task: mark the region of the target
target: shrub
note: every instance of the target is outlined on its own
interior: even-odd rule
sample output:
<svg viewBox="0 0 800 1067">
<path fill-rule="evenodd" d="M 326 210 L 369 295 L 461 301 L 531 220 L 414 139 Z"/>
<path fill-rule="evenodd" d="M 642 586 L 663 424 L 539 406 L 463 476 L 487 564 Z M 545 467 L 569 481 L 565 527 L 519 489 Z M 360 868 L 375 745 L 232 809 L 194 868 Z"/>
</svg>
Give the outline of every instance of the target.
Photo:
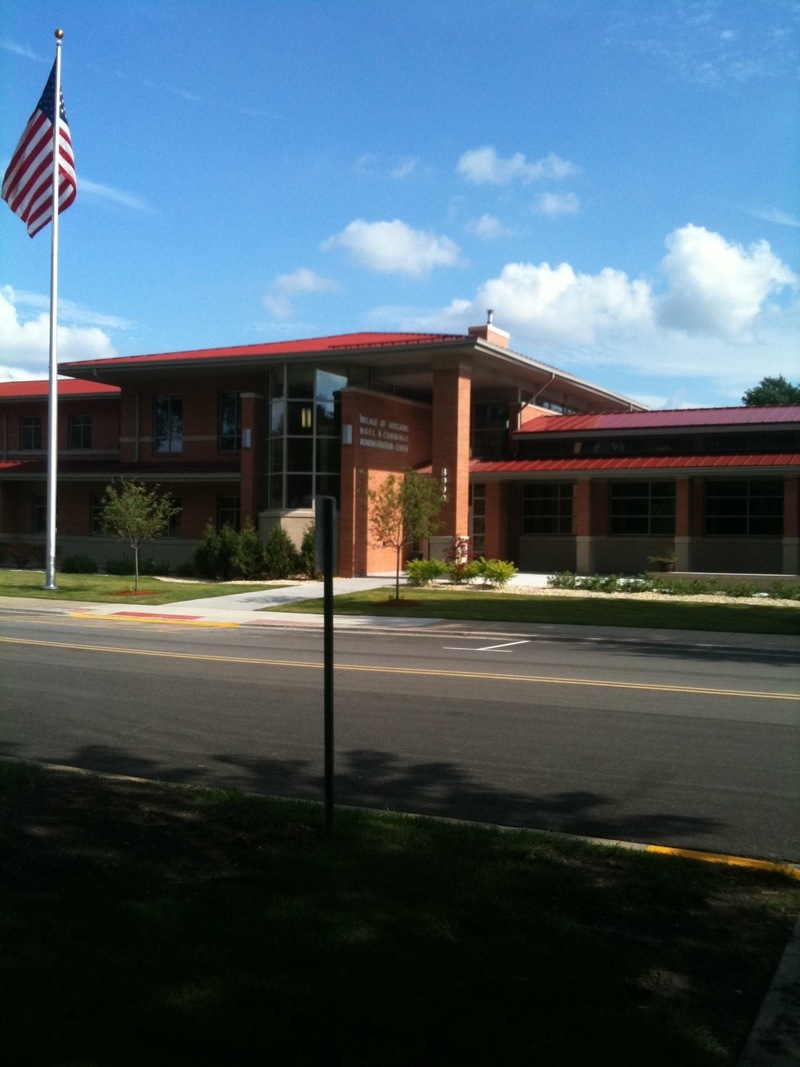
<svg viewBox="0 0 800 1067">
<path fill-rule="evenodd" d="M 497 559 L 486 559 L 481 557 L 469 564 L 467 568 L 471 578 L 479 581 L 484 585 L 492 587 L 503 587 L 518 572 L 513 563 Z"/>
<path fill-rule="evenodd" d="M 294 544 L 283 526 L 278 523 L 272 527 L 264 545 L 263 556 L 265 574 L 270 579 L 284 579 L 296 574 L 301 570 L 301 563 L 300 556 Z"/>
<path fill-rule="evenodd" d="M 321 574 L 316 565 L 316 534 L 315 523 L 312 521 L 305 529 L 299 552 L 300 560 L 300 566 L 303 574 L 309 578 L 314 579 L 319 579 Z"/>
<path fill-rule="evenodd" d="M 573 572 L 567 571 L 561 571 L 547 578 L 547 586 L 551 588 L 568 589 L 574 589 L 576 586 L 576 576 Z"/>
<path fill-rule="evenodd" d="M 255 580 L 262 578 L 264 574 L 264 564 L 263 549 L 257 532 L 252 523 L 248 522 L 238 535 L 236 543 L 232 548 L 230 563 L 233 577 Z"/>
<path fill-rule="evenodd" d="M 212 580 L 229 580 L 236 576 L 236 561 L 240 546 L 240 534 L 227 524 L 218 532 L 210 522 L 205 529 L 201 543 L 195 550 L 193 558 L 193 569 L 198 576 Z"/>
<path fill-rule="evenodd" d="M 98 572 L 98 564 L 96 560 L 90 556 L 83 554 L 77 554 L 65 557 L 60 567 L 61 572 L 67 574 L 93 574 Z"/>
<path fill-rule="evenodd" d="M 405 568 L 409 583 L 413 586 L 426 586 L 436 579 L 441 577 L 448 572 L 448 566 L 444 561 L 436 559 L 416 559 L 407 561 Z"/>
<path fill-rule="evenodd" d="M 105 570 L 108 575 L 121 576 L 130 576 L 135 574 L 135 565 L 132 557 L 119 557 L 107 560 L 105 564 Z"/>
</svg>

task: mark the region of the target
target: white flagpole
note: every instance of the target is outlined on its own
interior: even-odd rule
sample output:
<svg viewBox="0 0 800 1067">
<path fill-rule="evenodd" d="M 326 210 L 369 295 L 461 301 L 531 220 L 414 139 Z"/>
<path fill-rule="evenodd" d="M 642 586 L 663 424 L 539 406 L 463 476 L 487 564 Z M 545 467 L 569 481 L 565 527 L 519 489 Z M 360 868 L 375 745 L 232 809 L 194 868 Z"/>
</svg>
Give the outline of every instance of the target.
<svg viewBox="0 0 800 1067">
<path fill-rule="evenodd" d="M 47 524 L 45 589 L 53 590 L 57 588 L 55 579 L 58 435 L 57 348 L 59 190 L 60 152 L 61 64 L 61 42 L 64 32 L 58 28 L 55 32 L 56 41 L 53 152 L 51 259 L 49 362 L 47 482 Z"/>
</svg>

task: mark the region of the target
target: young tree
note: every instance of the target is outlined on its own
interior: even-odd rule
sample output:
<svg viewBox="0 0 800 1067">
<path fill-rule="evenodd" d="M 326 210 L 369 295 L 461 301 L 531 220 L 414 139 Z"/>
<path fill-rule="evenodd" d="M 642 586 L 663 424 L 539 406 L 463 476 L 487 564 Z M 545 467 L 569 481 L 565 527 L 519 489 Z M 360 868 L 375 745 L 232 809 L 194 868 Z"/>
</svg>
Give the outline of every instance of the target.
<svg viewBox="0 0 800 1067">
<path fill-rule="evenodd" d="M 374 544 L 395 549 L 396 559 L 396 599 L 400 600 L 400 576 L 403 549 L 416 541 L 428 538 L 437 532 L 441 524 L 437 519 L 443 503 L 440 484 L 432 477 L 407 470 L 402 476 L 390 475 L 377 490 L 368 490 L 370 505 L 370 529 Z"/>
<path fill-rule="evenodd" d="M 771 377 L 765 377 L 755 386 L 745 392 L 742 398 L 743 406 L 775 406 L 800 404 L 800 385 L 795 385 L 780 375 Z"/>
<path fill-rule="evenodd" d="M 169 494 L 159 495 L 157 485 L 150 491 L 145 485 L 132 481 L 122 480 L 119 485 L 111 484 L 106 487 L 101 518 L 101 528 L 131 545 L 134 555 L 135 581 L 134 589 L 138 591 L 139 569 L 139 552 L 142 544 L 164 532 L 167 528 L 171 518 L 180 511 Z"/>
</svg>

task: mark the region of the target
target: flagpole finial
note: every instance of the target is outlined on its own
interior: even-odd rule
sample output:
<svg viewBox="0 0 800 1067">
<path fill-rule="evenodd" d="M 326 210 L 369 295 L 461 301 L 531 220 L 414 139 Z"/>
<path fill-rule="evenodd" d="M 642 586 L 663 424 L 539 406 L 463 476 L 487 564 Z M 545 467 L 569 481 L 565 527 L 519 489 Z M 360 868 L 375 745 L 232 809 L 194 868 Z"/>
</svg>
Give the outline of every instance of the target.
<svg viewBox="0 0 800 1067">
<path fill-rule="evenodd" d="M 57 29 L 53 32 L 57 40 L 61 41 L 64 35 L 64 31 L 61 29 Z"/>
</svg>

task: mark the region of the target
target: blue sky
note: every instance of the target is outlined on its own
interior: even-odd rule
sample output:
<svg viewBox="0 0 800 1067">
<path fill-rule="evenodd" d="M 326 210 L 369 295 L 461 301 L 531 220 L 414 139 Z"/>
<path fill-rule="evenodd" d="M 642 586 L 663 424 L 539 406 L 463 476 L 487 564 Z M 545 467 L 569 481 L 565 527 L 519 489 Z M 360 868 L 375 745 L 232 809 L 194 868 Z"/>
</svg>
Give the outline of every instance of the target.
<svg viewBox="0 0 800 1067">
<path fill-rule="evenodd" d="M 78 198 L 60 221 L 60 360 L 254 343 L 367 329 L 460 332 L 485 321 L 488 306 L 514 349 L 657 407 L 738 404 L 743 390 L 770 373 L 800 380 L 800 167 L 798 93 L 800 5 L 792 0 L 211 0 L 146 2 L 5 0 L 0 8 L 0 166 L 4 170 L 45 82 L 54 56 L 54 28 L 64 28 L 62 87 L 76 158 Z M 0 204 L 0 380 L 46 376 L 50 227 L 32 239 L 5 204 Z"/>
</svg>

